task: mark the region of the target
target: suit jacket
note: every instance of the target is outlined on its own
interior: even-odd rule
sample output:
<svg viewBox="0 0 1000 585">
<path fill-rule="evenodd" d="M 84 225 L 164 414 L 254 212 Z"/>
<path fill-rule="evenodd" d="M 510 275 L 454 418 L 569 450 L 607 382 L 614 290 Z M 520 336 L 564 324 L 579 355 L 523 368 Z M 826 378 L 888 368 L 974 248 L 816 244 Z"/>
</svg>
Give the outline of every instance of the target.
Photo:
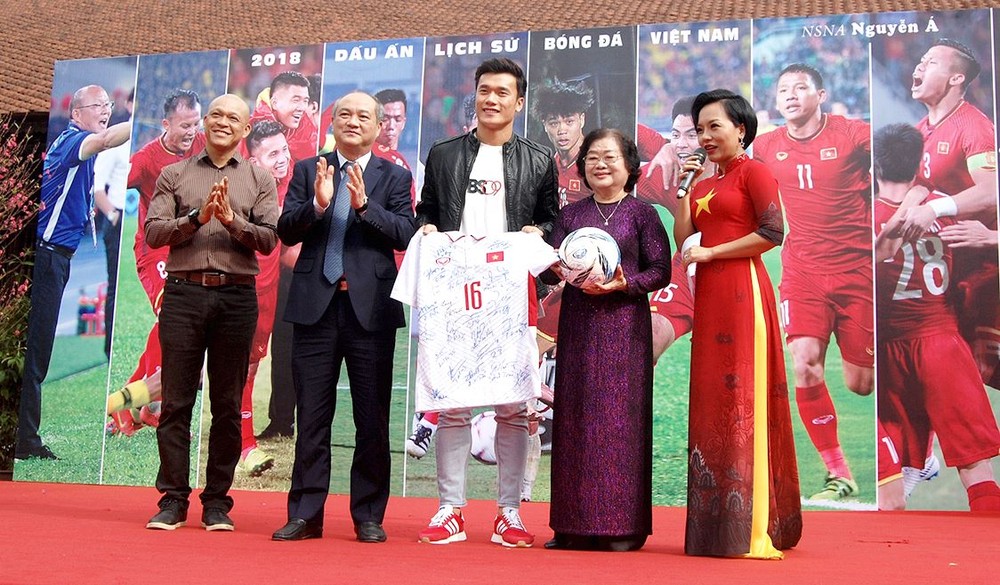
<svg viewBox="0 0 1000 585">
<path fill-rule="evenodd" d="M 405 249 L 416 228 L 411 205 L 412 176 L 405 169 L 372 155 L 363 174 L 368 200 L 368 207 L 363 218 L 350 209 L 344 243 L 343 262 L 349 297 L 361 326 L 369 332 L 406 326 L 402 305 L 389 297 L 397 272 L 393 251 Z M 329 230 L 334 205 L 332 201 L 322 216 L 317 217 L 314 206 L 317 156 L 297 162 L 276 230 L 285 245 L 303 244 L 295 265 L 284 319 L 292 323 L 308 325 L 315 324 L 325 312 L 337 288 L 322 274 Z M 336 153 L 323 155 L 330 165 L 341 166 Z M 336 190 L 341 179 L 338 172 L 334 186 Z"/>
</svg>

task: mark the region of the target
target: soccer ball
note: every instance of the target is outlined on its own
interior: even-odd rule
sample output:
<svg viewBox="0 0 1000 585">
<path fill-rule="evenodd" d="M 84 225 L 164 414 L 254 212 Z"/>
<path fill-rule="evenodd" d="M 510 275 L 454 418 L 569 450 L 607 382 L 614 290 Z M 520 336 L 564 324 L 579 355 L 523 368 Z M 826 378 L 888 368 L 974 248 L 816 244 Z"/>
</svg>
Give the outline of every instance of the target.
<svg viewBox="0 0 1000 585">
<path fill-rule="evenodd" d="M 604 283 L 612 279 L 620 262 L 620 250 L 615 240 L 605 231 L 598 228 L 584 227 L 569 233 L 562 242 L 558 251 L 559 262 L 566 282 L 579 288 L 592 283 Z"/>
<path fill-rule="evenodd" d="M 471 420 L 471 427 L 472 441 L 470 451 L 472 456 L 478 461 L 487 465 L 495 465 L 497 461 L 495 451 L 495 439 L 497 424 L 495 420 L 496 413 L 493 411 L 488 411 L 475 415 Z"/>
</svg>

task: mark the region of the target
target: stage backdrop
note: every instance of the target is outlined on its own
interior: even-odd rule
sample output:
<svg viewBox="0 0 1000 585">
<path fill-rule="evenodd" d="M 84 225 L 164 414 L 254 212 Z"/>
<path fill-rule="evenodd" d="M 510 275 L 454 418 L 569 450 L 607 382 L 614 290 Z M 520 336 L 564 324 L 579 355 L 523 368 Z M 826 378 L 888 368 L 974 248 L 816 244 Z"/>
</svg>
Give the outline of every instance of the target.
<svg viewBox="0 0 1000 585">
<path fill-rule="evenodd" d="M 102 238 L 86 236 L 72 264 L 51 370 L 43 388 L 42 436 L 61 459 L 18 461 L 17 480 L 153 485 L 158 463 L 155 434 L 160 359 L 155 326 L 166 256 L 144 246 L 141 223 L 160 167 L 196 152 L 205 144 L 200 119 L 212 98 L 229 91 L 248 101 L 254 124 L 270 126 L 269 134 L 243 152 L 274 175 L 283 199 L 294 162 L 334 148 L 330 114 L 337 97 L 357 88 L 371 93 L 387 104 L 387 119 L 375 153 L 413 172 L 417 204 L 426 154 L 434 142 L 475 129 L 474 69 L 485 58 L 507 56 L 524 66 L 529 81 L 525 107 L 515 122 L 515 131 L 552 148 L 560 173 L 560 205 L 590 196 L 573 165 L 584 133 L 601 126 L 616 127 L 637 140 L 645 167 L 635 195 L 657 207 L 669 232 L 676 204 L 677 167 L 698 144 L 689 99 L 701 91 L 725 87 L 748 97 L 758 114 L 759 134 L 751 153 L 773 169 L 781 187 L 787 227 L 785 246 L 764 256 L 778 291 L 786 336 L 786 360 L 803 497 L 807 506 L 875 510 L 879 484 L 898 479 L 900 466 L 919 468 L 936 457 L 942 469 L 932 482 L 918 481 L 907 503 L 909 509 L 968 509 L 956 466 L 996 455 L 998 448 L 960 430 L 966 413 L 992 425 L 1000 414 L 997 249 L 997 207 L 993 11 L 858 14 L 368 41 L 56 62 L 49 130 L 50 142 L 67 127 L 71 93 L 87 84 L 100 84 L 116 103 L 115 120 L 133 117 L 129 189 L 123 216 L 116 307 L 104 306 L 107 276 Z M 657 355 L 654 388 L 654 503 L 683 506 L 686 497 L 687 411 L 693 278 L 675 260 L 675 278 L 651 297 Z M 298 250 L 283 247 L 260 280 L 271 288 L 254 348 L 252 428 L 287 427 L 293 398 L 288 361 L 290 333 L 281 322 L 285 285 Z M 415 423 L 410 389 L 416 348 L 402 329 L 397 347 L 392 416 L 394 494 L 436 496 L 434 448 L 419 460 L 405 456 L 405 442 Z M 916 126 L 924 137 L 921 159 L 906 203 L 884 197 L 872 173 L 897 159 L 899 124 Z M 930 198 L 962 194 L 958 217 L 935 221 L 924 237 L 912 242 L 877 235 L 891 215 Z M 237 489 L 288 489 L 294 439 L 281 436 L 259 441 L 258 448 L 274 457 L 274 467 L 257 476 L 240 467 Z M 346 492 L 354 437 L 345 372 L 333 434 L 334 492 Z M 524 485 L 524 499 L 549 500 L 548 430 L 559 410 L 535 405 L 544 415 Z M 495 498 L 495 468 L 490 465 L 491 426 L 477 423 L 469 480 L 470 498 Z M 552 384 L 558 339 L 554 321 L 561 291 L 556 287 L 545 300 L 539 343 L 545 378 Z M 155 399 L 147 407 L 108 418 L 104 408 L 107 395 L 139 380 Z M 848 470 L 858 485 L 858 494 L 835 502 L 808 499 L 824 488 L 828 466 Z M 209 412 L 200 402 L 192 450 L 193 482 L 202 485 Z M 945 359 L 913 339 L 956 332 L 959 360 Z M 115 310 L 114 331 L 105 332 L 89 313 Z M 617 424 L 594 411 L 591 424 L 598 435 Z M 113 336 L 110 363 L 103 357 L 103 335 Z M 961 384 L 961 405 L 948 397 Z"/>
</svg>

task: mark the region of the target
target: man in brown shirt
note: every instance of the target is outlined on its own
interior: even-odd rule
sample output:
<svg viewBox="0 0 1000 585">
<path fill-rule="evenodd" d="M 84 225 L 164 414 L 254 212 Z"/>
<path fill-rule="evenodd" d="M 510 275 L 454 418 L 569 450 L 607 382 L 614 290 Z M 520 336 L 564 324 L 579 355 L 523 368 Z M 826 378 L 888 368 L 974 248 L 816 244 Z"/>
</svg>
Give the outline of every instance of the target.
<svg viewBox="0 0 1000 585">
<path fill-rule="evenodd" d="M 228 514 L 234 502 L 228 494 L 241 448 L 240 405 L 258 312 L 254 281 L 259 269 L 254 252 L 269 253 L 277 244 L 276 226 L 278 210 L 275 180 L 267 170 L 254 166 L 240 155 L 237 147 L 250 131 L 248 106 L 236 95 L 222 95 L 211 102 L 204 120 L 207 143 L 203 153 L 162 169 L 144 226 L 147 244 L 153 248 L 169 246 L 166 283 L 159 317 L 162 352 L 162 411 L 157 436 L 161 463 L 155 486 L 163 495 L 159 502 L 160 511 L 147 523 L 146 528 L 172 530 L 185 524 L 190 490 L 189 476 L 190 424 L 206 350 L 212 419 L 205 488 L 200 496 L 203 505 L 202 524 L 207 530 L 234 530 Z"/>
</svg>

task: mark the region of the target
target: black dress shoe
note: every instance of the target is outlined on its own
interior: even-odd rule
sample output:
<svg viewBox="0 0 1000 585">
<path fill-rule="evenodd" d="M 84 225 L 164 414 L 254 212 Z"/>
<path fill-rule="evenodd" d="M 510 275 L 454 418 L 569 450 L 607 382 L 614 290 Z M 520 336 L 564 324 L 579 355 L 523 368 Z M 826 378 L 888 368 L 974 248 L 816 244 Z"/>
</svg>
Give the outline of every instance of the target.
<svg viewBox="0 0 1000 585">
<path fill-rule="evenodd" d="M 255 436 L 259 440 L 267 440 L 281 438 L 289 438 L 293 436 L 293 428 L 289 426 L 287 427 L 271 423 L 259 434 Z"/>
<path fill-rule="evenodd" d="M 24 460 L 32 458 L 51 460 L 60 460 L 49 448 L 49 447 L 43 444 L 36 448 L 32 448 L 24 452 L 19 452 L 15 453 L 15 459 L 20 460 Z"/>
<path fill-rule="evenodd" d="M 317 538 L 321 538 L 323 530 L 322 526 L 299 518 L 292 518 L 281 528 L 272 534 L 272 540 L 281 541 L 293 541 Z"/>
<path fill-rule="evenodd" d="M 380 523 L 372 521 L 367 521 L 355 525 L 356 538 L 359 542 L 372 543 L 380 543 L 386 541 L 386 534 Z"/>
</svg>

